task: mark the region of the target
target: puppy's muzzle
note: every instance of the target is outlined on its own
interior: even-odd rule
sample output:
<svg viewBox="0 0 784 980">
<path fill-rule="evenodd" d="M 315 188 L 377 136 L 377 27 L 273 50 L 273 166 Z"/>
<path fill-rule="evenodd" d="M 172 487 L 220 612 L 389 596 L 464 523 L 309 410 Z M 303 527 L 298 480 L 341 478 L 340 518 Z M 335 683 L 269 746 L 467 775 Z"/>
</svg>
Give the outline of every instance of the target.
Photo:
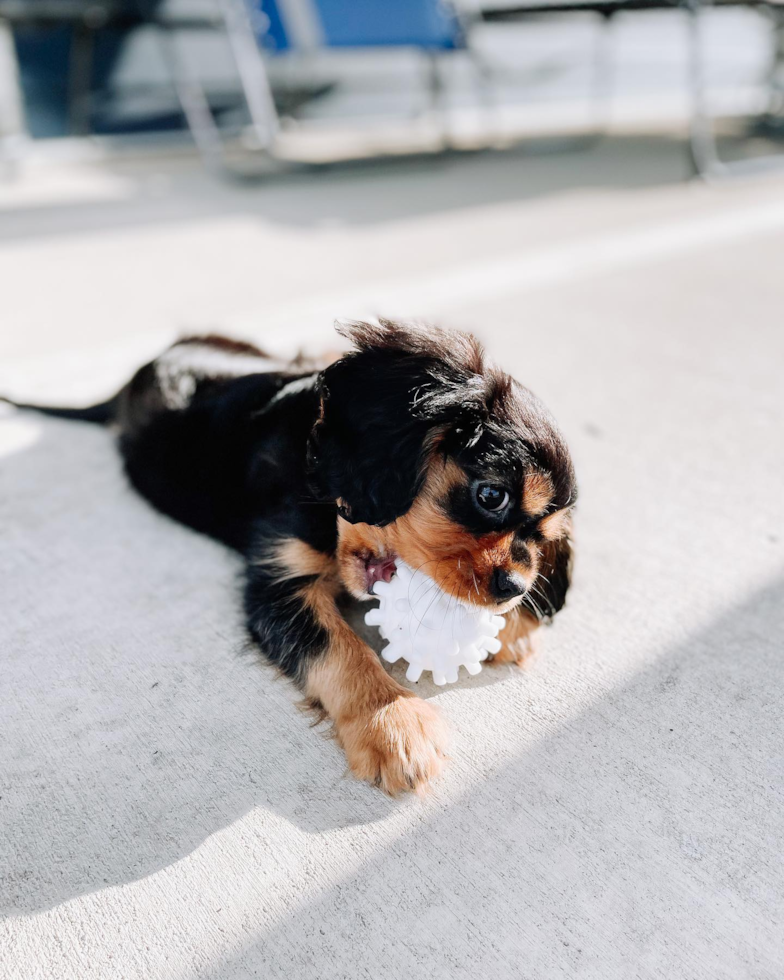
<svg viewBox="0 0 784 980">
<path fill-rule="evenodd" d="M 523 594 L 528 586 L 522 576 L 517 573 L 501 568 L 495 568 L 490 579 L 490 593 L 500 602 L 505 602 Z"/>
</svg>

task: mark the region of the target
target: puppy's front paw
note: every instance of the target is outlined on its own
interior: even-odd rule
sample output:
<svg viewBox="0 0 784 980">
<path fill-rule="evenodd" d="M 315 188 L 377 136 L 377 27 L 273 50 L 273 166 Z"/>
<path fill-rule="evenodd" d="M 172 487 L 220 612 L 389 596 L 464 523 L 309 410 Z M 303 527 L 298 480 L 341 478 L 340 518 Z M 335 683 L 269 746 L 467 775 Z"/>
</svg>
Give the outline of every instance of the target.
<svg viewBox="0 0 784 980">
<path fill-rule="evenodd" d="M 502 644 L 502 649 L 495 654 L 490 662 L 496 664 L 513 664 L 517 666 L 524 666 L 537 652 L 539 647 L 540 631 L 538 622 L 531 617 L 518 613 L 509 620 L 499 634 L 499 639 Z"/>
<path fill-rule="evenodd" d="M 338 721 L 335 729 L 344 748 L 351 771 L 359 778 L 371 782 L 393 796 L 405 791 L 423 792 L 441 772 L 447 739 L 445 726 L 437 710 L 426 702 L 400 689 L 402 693 L 387 703 Z"/>
</svg>

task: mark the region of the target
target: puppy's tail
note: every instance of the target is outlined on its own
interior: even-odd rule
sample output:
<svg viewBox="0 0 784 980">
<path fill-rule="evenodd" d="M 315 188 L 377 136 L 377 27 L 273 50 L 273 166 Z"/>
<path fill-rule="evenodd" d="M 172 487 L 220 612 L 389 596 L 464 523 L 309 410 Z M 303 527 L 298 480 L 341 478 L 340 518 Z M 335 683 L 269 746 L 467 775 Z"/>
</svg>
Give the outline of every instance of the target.
<svg viewBox="0 0 784 980">
<path fill-rule="evenodd" d="M 102 424 L 106 424 L 112 421 L 116 416 L 118 398 L 116 396 L 104 402 L 84 408 L 73 408 L 49 406 L 16 402 L 0 395 L 0 401 L 14 406 L 20 409 L 30 410 L 58 418 Z"/>
</svg>

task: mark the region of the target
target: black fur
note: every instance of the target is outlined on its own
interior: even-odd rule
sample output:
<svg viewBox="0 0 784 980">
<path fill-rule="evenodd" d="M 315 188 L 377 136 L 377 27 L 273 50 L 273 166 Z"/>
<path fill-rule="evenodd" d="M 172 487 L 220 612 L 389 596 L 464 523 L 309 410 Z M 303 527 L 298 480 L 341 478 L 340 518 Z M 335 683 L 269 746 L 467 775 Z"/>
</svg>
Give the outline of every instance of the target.
<svg viewBox="0 0 784 980">
<path fill-rule="evenodd" d="M 325 650 L 328 642 L 327 632 L 301 598 L 301 589 L 313 579 L 309 575 L 282 580 L 274 567 L 258 561 L 248 564 L 244 600 L 248 631 L 269 660 L 287 676 L 304 683 L 306 669 L 311 659 Z M 279 528 L 274 525 L 258 528 L 260 555 L 264 556 L 268 544 L 277 540 Z"/>
<path fill-rule="evenodd" d="M 309 578 L 282 576 L 273 563 L 276 543 L 293 538 L 328 556 L 335 552 L 338 501 L 348 521 L 384 525 L 407 512 L 422 485 L 425 457 L 433 442 L 477 481 L 493 477 L 515 492 L 525 469 L 533 464 L 550 473 L 556 490 L 551 511 L 574 503 L 576 488 L 568 451 L 551 417 L 533 395 L 486 361 L 481 347 L 470 336 L 431 329 L 415 330 L 382 320 L 381 327 L 355 323 L 343 329 L 356 349 L 318 373 L 298 363 L 271 369 L 258 349 L 216 337 L 189 338 L 141 369 L 115 399 L 87 410 L 39 409 L 61 417 L 112 423 L 119 429 L 119 442 L 130 481 L 159 510 L 238 549 L 249 559 L 245 601 L 249 630 L 267 655 L 287 675 L 301 680 L 308 664 L 326 648 L 327 634 L 301 596 Z M 567 540 L 547 547 L 546 573 L 541 581 L 538 614 L 548 618 L 562 607 L 568 587 L 571 549 Z M 449 504 L 452 518 L 476 534 L 529 523 L 518 498 L 502 521 L 478 510 L 467 491 L 457 491 Z M 227 368 L 227 359 L 237 358 L 237 370 Z"/>
<path fill-rule="evenodd" d="M 129 480 L 161 511 L 221 540 L 251 557 L 258 539 L 257 525 L 273 521 L 280 535 L 291 534 L 316 547 L 334 547 L 335 504 L 318 504 L 307 491 L 306 444 L 318 406 L 315 375 L 268 373 L 201 383 L 186 408 L 156 411 L 142 426 L 128 425 L 119 438 Z M 291 394 L 280 393 L 291 382 L 300 382 Z"/>
<path fill-rule="evenodd" d="M 525 604 L 540 620 L 548 620 L 563 608 L 571 580 L 573 558 L 572 543 L 568 536 L 557 541 L 546 544 L 543 550 L 544 556 L 534 595 L 530 596 Z"/>
<path fill-rule="evenodd" d="M 117 399 L 113 398 L 107 401 L 89 407 L 79 408 L 49 406 L 27 403 L 14 402 L 0 395 L 0 401 L 11 404 L 20 409 L 32 410 L 50 416 L 68 420 L 81 421 L 104 424 L 110 422 L 115 416 L 117 405 Z"/>
</svg>

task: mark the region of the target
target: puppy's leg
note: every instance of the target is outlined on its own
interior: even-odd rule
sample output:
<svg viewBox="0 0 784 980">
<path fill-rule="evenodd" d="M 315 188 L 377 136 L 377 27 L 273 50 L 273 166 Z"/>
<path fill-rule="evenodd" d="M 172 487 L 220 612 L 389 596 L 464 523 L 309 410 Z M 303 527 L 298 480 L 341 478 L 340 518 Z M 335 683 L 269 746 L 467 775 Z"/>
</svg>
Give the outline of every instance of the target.
<svg viewBox="0 0 784 980">
<path fill-rule="evenodd" d="M 273 560 L 250 565 L 246 601 L 250 630 L 269 659 L 298 684 L 309 698 L 329 715 L 354 775 L 379 786 L 391 796 L 406 790 L 421 791 L 441 770 L 446 738 L 439 712 L 393 680 L 383 668 L 375 652 L 354 633 L 342 617 L 334 600 L 339 587 L 329 558 L 291 538 L 278 547 Z"/>
<path fill-rule="evenodd" d="M 499 634 L 498 638 L 502 644 L 502 648 L 492 659 L 491 663 L 511 663 L 521 666 L 537 652 L 540 638 L 539 627 L 539 622 L 533 614 L 526 610 L 516 607 L 506 617 L 506 623 Z"/>
</svg>

